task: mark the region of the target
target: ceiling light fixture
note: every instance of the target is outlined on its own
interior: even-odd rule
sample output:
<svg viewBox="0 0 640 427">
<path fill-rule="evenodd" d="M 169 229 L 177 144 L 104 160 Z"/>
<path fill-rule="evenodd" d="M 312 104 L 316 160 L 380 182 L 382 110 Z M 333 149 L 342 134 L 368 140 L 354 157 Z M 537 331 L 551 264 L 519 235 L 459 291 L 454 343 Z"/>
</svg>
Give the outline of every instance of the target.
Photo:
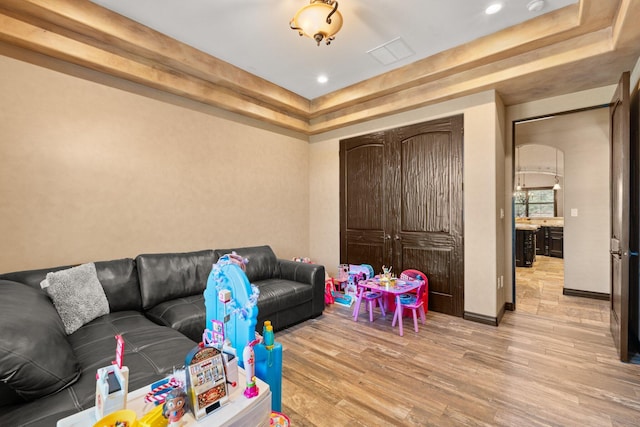
<svg viewBox="0 0 640 427">
<path fill-rule="evenodd" d="M 518 192 L 522 190 L 522 186 L 520 182 L 520 177 L 521 173 L 520 168 L 520 152 L 519 147 L 516 147 L 516 155 L 517 153 L 516 160 L 516 166 L 517 182 L 516 191 L 518 191 Z"/>
<path fill-rule="evenodd" d="M 558 151 L 556 147 L 555 154 L 555 158 L 556 156 L 555 163 L 555 183 L 553 187 L 553 190 L 556 191 L 561 189 L 561 187 L 559 183 L 558 170 Z"/>
<path fill-rule="evenodd" d="M 493 4 L 492 4 L 485 9 L 485 13 L 488 15 L 490 15 L 494 14 L 498 12 L 502 9 L 503 5 L 500 3 L 495 3 Z"/>
<path fill-rule="evenodd" d="M 531 12 L 537 12 L 541 10 L 545 7 L 545 1 L 543 0 L 531 0 L 527 5 L 527 9 Z"/>
<path fill-rule="evenodd" d="M 338 10 L 338 2 L 334 0 L 310 0 L 310 4 L 305 6 L 298 11 L 290 22 L 290 28 L 297 31 L 300 36 L 306 36 L 315 40 L 319 46 L 323 39 L 328 46 L 334 39 L 334 35 L 341 29 L 343 22 L 342 14 Z"/>
</svg>

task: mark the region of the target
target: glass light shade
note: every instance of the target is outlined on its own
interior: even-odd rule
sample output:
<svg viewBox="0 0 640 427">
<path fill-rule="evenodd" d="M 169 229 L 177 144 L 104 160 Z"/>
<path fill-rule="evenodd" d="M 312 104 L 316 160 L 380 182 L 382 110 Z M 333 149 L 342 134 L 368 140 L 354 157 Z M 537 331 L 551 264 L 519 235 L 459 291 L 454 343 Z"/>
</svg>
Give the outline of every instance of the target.
<svg viewBox="0 0 640 427">
<path fill-rule="evenodd" d="M 560 184 L 557 182 L 556 182 L 553 187 L 552 189 L 555 190 L 560 190 L 561 188 Z"/>
<path fill-rule="evenodd" d="M 300 9 L 293 18 L 290 23 L 291 28 L 298 29 L 299 33 L 315 40 L 319 44 L 324 39 L 329 43 L 331 38 L 341 29 L 343 22 L 342 14 L 336 10 L 330 18 L 331 23 L 327 23 L 327 18 L 335 8 L 329 4 L 322 2 L 314 2 Z"/>
</svg>

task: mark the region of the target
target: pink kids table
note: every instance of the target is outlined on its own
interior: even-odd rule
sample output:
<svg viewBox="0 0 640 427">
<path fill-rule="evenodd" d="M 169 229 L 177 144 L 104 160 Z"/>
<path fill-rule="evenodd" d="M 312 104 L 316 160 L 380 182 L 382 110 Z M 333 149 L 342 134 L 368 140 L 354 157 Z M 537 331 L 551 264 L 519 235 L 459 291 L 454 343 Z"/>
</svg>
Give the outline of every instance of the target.
<svg viewBox="0 0 640 427">
<path fill-rule="evenodd" d="M 376 277 L 358 282 L 358 286 L 370 289 L 370 290 L 385 293 L 395 298 L 395 310 L 398 316 L 398 319 L 402 319 L 402 307 L 400 303 L 400 295 L 416 289 L 422 284 L 422 281 L 408 281 L 397 279 L 394 286 L 386 286 L 384 282 L 380 282 L 379 278 Z M 357 319 L 357 315 L 362 299 L 363 292 L 359 292 L 353 311 L 354 319 Z M 399 335 L 403 336 L 403 325 L 401 320 L 399 323 Z"/>
</svg>

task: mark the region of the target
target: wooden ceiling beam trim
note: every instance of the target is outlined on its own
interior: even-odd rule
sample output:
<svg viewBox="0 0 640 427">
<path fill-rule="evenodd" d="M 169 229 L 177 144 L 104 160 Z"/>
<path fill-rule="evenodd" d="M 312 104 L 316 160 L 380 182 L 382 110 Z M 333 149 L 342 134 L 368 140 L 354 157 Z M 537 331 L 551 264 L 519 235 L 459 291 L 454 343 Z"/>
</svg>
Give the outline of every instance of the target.
<svg viewBox="0 0 640 427">
<path fill-rule="evenodd" d="M 252 99 L 248 99 L 228 89 L 165 68 L 159 65 L 151 66 L 82 43 L 48 31 L 5 15 L 0 14 L 0 40 L 19 47 L 46 55 L 133 82 L 220 108 L 254 118 L 292 130 L 304 133 L 308 132 L 308 121 L 304 118 L 296 117 L 261 105 Z"/>
<path fill-rule="evenodd" d="M 640 3 L 636 0 L 621 0 L 621 3 L 614 21 L 613 28 L 613 44 L 616 49 L 624 48 L 636 46 L 640 43 Z"/>
<path fill-rule="evenodd" d="M 620 0 L 607 1 L 595 0 L 580 0 L 578 5 L 579 9 L 578 17 L 581 26 L 595 25 L 600 28 L 611 25 L 611 23 L 619 7 Z"/>
<path fill-rule="evenodd" d="M 525 90 L 529 100 L 589 88 L 585 85 L 607 85 L 613 73 L 603 68 L 590 73 L 588 66 L 621 67 L 632 66 L 640 53 L 637 41 L 640 37 L 640 3 L 634 0 L 603 2 L 596 0 L 581 0 L 579 4 L 565 8 L 379 76 L 317 99 L 311 102 L 288 91 L 85 0 L 5 0 L 0 7 L 0 41 L 110 76 L 249 117 L 306 135 L 314 135 L 346 126 L 491 89 L 508 91 L 504 99 L 519 99 L 515 92 Z M 547 84 L 539 84 L 545 78 L 549 80 Z"/>
<path fill-rule="evenodd" d="M 610 26 L 617 8 L 617 2 L 603 2 L 596 0 L 583 0 L 578 4 L 566 7 L 457 47 L 372 78 L 336 92 L 312 100 L 310 115 L 312 119 L 383 95 L 438 79 L 451 74 L 461 72 L 559 42 Z"/>
<path fill-rule="evenodd" d="M 45 21 L 84 36 L 84 40 L 91 40 L 90 44 L 105 50 L 115 51 L 121 54 L 125 53 L 132 58 L 138 57 L 145 58 L 150 63 L 158 63 L 176 70 L 227 88 L 294 115 L 307 115 L 310 107 L 307 99 L 217 58 L 207 54 L 109 10 L 85 0 L 57 0 L 53 2 L 46 0 L 4 0 L 2 7 L 14 13 L 19 14 L 21 19 L 37 25 L 33 20 Z"/>
<path fill-rule="evenodd" d="M 612 53 L 611 30 L 605 29 L 594 33 L 590 33 L 583 36 L 507 59 L 452 75 L 356 105 L 333 112 L 311 120 L 310 133 L 313 135 L 401 112 L 496 88 L 509 82 L 519 80 L 535 80 L 539 87 L 544 75 L 553 74 L 553 70 L 569 65 L 575 70 L 580 69 L 580 64 L 595 57 Z M 557 81 L 563 82 L 564 93 L 572 91 L 572 85 L 566 83 L 565 75 L 558 75 L 548 84 L 553 84 Z M 604 86 L 612 82 L 601 82 Z"/>
</svg>

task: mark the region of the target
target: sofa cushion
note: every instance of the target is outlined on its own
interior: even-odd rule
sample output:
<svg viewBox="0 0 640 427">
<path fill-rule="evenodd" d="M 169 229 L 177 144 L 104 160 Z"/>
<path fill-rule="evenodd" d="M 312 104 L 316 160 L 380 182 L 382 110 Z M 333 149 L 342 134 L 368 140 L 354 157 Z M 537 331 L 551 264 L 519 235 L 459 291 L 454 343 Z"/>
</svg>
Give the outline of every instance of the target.
<svg viewBox="0 0 640 427">
<path fill-rule="evenodd" d="M 85 325 L 73 334 L 67 337 L 83 371 L 77 382 L 58 393 L 43 399 L 20 405 L 10 405 L 2 408 L 0 412 L 0 426 L 55 426 L 57 420 L 94 406 L 95 402 L 95 377 L 97 369 L 111 364 L 115 357 L 116 343 L 114 336 L 119 333 L 125 340 L 124 363 L 129 369 L 129 390 L 132 391 L 147 386 L 171 373 L 173 369 L 184 365 L 186 355 L 197 344 L 175 330 L 155 324 L 138 311 L 122 311 L 102 316 Z"/>
<path fill-rule="evenodd" d="M 40 283 L 44 280 L 49 272 L 59 271 L 73 267 L 73 265 L 69 265 L 67 266 L 63 266 L 33 270 L 29 270 L 7 273 L 0 275 L 0 280 L 7 280 L 26 284 L 39 290 L 41 289 Z"/>
<path fill-rule="evenodd" d="M 95 262 L 98 278 L 103 288 L 109 302 L 110 312 L 133 310 L 141 311 L 142 305 L 139 285 L 138 284 L 138 274 L 134 260 L 130 258 L 126 258 L 116 260 Z"/>
<path fill-rule="evenodd" d="M 170 327 L 180 332 L 191 339 L 197 342 L 202 341 L 202 335 L 205 328 L 206 319 L 206 315 L 204 299 L 204 293 L 188 296 L 190 297 L 179 298 L 161 303 L 144 313 L 152 321 L 161 325 Z"/>
<path fill-rule="evenodd" d="M 20 283 L 0 280 L 0 309 L 3 319 L 0 329 L 0 380 L 13 389 L 17 395 L 26 400 L 37 399 L 57 392 L 77 380 L 80 374 L 80 368 L 75 355 L 67 339 L 63 323 L 47 295 L 41 291 Z"/>
<path fill-rule="evenodd" d="M 214 261 L 214 253 L 210 249 L 196 252 L 182 253 L 144 254 L 136 257 L 143 308 L 144 310 L 148 310 L 160 303 L 178 298 L 189 296 L 204 292 Z"/>
<path fill-rule="evenodd" d="M 94 406 L 95 390 L 95 376 L 97 369 L 110 365 L 115 358 L 116 344 L 115 335 L 121 335 L 124 340 L 124 353 L 123 364 L 129 368 L 129 390 L 132 391 L 150 384 L 184 365 L 186 355 L 197 344 L 175 330 L 154 323 L 138 311 L 123 311 L 102 316 L 82 327 L 68 338 L 82 369 L 83 373 L 79 381 L 70 388 L 69 392 L 77 396 L 79 406 L 84 409 Z"/>
<path fill-rule="evenodd" d="M 281 311 L 285 308 L 290 308 L 312 300 L 313 293 L 312 292 L 313 288 L 307 284 L 291 281 L 278 279 L 262 280 L 255 283 L 260 292 L 258 300 L 259 314 L 262 317 Z"/>
<path fill-rule="evenodd" d="M 95 262 L 97 275 L 109 302 L 110 312 L 126 310 L 141 310 L 142 306 L 137 272 L 134 260 L 130 258 L 118 259 L 118 260 Z M 73 266 L 60 266 L 56 267 L 34 270 L 30 270 L 7 273 L 0 275 L 0 279 L 8 280 L 26 284 L 35 288 L 40 289 L 40 284 L 46 277 L 48 273 L 71 268 Z"/>
<path fill-rule="evenodd" d="M 63 322 L 67 334 L 71 334 L 90 321 L 109 312 L 109 304 L 101 284 L 98 279 L 94 263 L 90 263 L 64 270 L 49 273 L 40 285 L 50 297 Z"/>
<path fill-rule="evenodd" d="M 277 278 L 279 277 L 277 257 L 269 245 L 248 247 L 230 249 L 215 249 L 216 260 L 222 256 L 234 252 L 248 260 L 246 267 L 246 275 L 250 282 L 255 284 L 256 282 L 268 279 Z"/>
</svg>

